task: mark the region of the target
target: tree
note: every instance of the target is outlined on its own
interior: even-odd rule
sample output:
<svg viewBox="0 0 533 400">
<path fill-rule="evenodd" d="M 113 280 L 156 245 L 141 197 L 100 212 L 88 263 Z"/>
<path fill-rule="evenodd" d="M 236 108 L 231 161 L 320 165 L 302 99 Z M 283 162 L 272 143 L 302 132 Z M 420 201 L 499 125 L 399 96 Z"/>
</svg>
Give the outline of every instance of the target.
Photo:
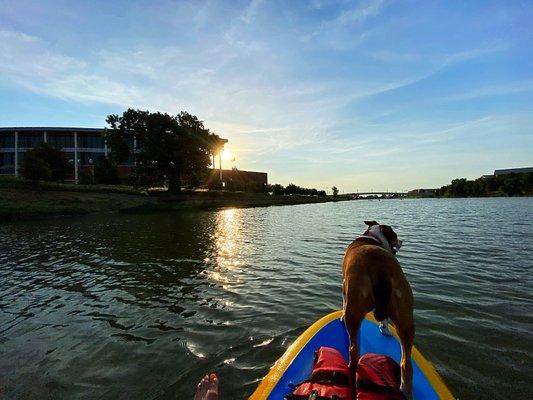
<svg viewBox="0 0 533 400">
<path fill-rule="evenodd" d="M 134 178 L 137 185 L 143 187 L 158 185 L 168 181 L 168 192 L 180 192 L 182 184 L 182 178 L 187 177 L 205 175 L 210 164 L 210 156 L 213 152 L 222 142 L 218 136 L 210 132 L 197 117 L 182 111 L 177 117 L 164 113 L 127 109 L 122 116 L 111 115 L 105 120 L 111 127 L 105 129 L 104 137 L 109 148 L 112 161 L 119 163 L 135 156 L 136 164 Z M 140 145 L 135 154 L 131 144 L 134 137 Z"/>
<path fill-rule="evenodd" d="M 94 167 L 94 179 L 96 183 L 103 184 L 116 184 L 120 183 L 120 179 L 118 175 L 118 171 L 115 165 L 105 156 L 99 157 L 95 166 Z"/>
<path fill-rule="evenodd" d="M 509 175 L 505 175 L 505 178 L 501 187 L 501 189 L 505 194 L 509 196 L 518 195 L 522 194 L 521 191 L 521 181 L 520 176 L 517 175 L 519 174 L 507 174 Z"/>
<path fill-rule="evenodd" d="M 50 180 L 52 175 L 52 171 L 47 163 L 43 159 L 39 157 L 35 149 L 33 149 L 26 152 L 23 163 L 22 169 L 22 173 L 23 177 L 29 180 L 36 182 L 40 180 L 46 181 Z"/>
<path fill-rule="evenodd" d="M 335 186 L 332 187 L 333 196 L 335 199 L 338 195 L 338 188 Z"/>
<path fill-rule="evenodd" d="M 275 195 L 281 195 L 285 194 L 285 189 L 282 185 L 278 184 L 273 184 L 275 185 L 270 185 L 268 191 L 270 191 Z"/>
<path fill-rule="evenodd" d="M 46 180 L 57 181 L 63 181 L 68 173 L 71 169 L 65 154 L 60 150 L 57 149 L 46 143 L 41 143 L 41 144 L 28 151 L 27 154 L 31 152 L 32 154 L 44 161 L 50 170 L 50 177 Z"/>
<path fill-rule="evenodd" d="M 300 187 L 294 184 L 290 183 L 290 184 L 286 186 L 285 190 L 285 194 L 295 195 L 300 193 Z"/>
<path fill-rule="evenodd" d="M 451 196 L 461 197 L 465 197 L 467 193 L 466 186 L 467 188 L 467 179 L 465 178 L 458 178 L 452 180 L 449 191 Z"/>
</svg>

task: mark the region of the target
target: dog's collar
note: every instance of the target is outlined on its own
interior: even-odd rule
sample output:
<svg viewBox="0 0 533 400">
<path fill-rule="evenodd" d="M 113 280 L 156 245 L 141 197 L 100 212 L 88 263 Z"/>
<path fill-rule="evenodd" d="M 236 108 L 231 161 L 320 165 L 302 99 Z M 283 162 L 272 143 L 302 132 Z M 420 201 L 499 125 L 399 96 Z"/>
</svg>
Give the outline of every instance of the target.
<svg viewBox="0 0 533 400">
<path fill-rule="evenodd" d="M 377 242 L 384 247 L 389 250 L 391 249 L 389 242 L 385 236 L 383 234 L 380 229 L 378 225 L 375 225 L 365 232 L 363 235 L 359 236 L 359 238 L 368 238 L 373 240 Z M 377 227 L 377 229 L 374 228 Z"/>
</svg>

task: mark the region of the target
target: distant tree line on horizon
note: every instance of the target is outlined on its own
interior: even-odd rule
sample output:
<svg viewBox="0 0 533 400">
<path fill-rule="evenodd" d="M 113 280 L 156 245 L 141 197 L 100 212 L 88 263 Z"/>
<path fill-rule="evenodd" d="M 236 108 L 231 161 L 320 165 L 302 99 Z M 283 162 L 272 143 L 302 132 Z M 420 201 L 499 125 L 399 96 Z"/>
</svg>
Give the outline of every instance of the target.
<svg viewBox="0 0 533 400">
<path fill-rule="evenodd" d="M 275 195 L 301 195 L 323 197 L 327 196 L 325 190 L 318 190 L 314 188 L 310 189 L 301 187 L 291 183 L 285 187 L 283 185 L 279 184 L 268 185 L 267 190 Z"/>
<path fill-rule="evenodd" d="M 500 196 L 529 196 L 533 195 L 533 173 L 512 173 L 503 175 L 487 176 L 472 180 L 468 180 L 464 178 L 453 179 L 450 184 L 443 186 L 435 192 L 437 197 L 477 197 Z"/>
</svg>

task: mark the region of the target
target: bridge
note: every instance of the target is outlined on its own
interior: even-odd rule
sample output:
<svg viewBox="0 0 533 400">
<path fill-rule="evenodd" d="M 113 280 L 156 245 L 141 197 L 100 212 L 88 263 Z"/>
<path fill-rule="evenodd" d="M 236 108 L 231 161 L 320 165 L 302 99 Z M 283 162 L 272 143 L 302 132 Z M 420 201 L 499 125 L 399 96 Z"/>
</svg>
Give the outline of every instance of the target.
<svg viewBox="0 0 533 400">
<path fill-rule="evenodd" d="M 383 191 L 369 191 L 371 192 L 366 192 L 346 193 L 345 195 L 357 197 L 366 196 L 375 196 L 373 195 L 381 196 L 385 195 L 386 196 L 398 196 L 400 197 L 404 196 L 408 196 L 406 192 Z"/>
</svg>

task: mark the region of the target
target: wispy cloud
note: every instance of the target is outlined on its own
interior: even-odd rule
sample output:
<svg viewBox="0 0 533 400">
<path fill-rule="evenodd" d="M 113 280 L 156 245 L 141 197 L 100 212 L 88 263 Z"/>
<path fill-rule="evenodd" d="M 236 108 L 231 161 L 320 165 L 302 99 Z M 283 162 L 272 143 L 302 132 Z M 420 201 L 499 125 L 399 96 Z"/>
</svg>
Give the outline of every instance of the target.
<svg viewBox="0 0 533 400">
<path fill-rule="evenodd" d="M 385 0 L 370 0 L 368 1 L 364 1 L 359 4 L 355 7 L 342 11 L 336 20 L 340 23 L 344 25 L 355 25 L 360 24 L 366 21 L 366 20 L 379 14 L 385 4 Z"/>
<path fill-rule="evenodd" d="M 439 99 L 441 101 L 459 101 L 472 100 L 485 97 L 490 97 L 503 96 L 533 92 L 533 80 L 528 80 L 526 81 L 521 81 L 508 83 L 501 85 L 491 85 L 478 88 L 470 88 L 466 91 L 462 93 L 444 96 Z"/>
<path fill-rule="evenodd" d="M 251 0 L 247 7 L 244 10 L 241 15 L 240 20 L 247 24 L 250 24 L 259 12 L 259 9 L 264 0 Z"/>
</svg>

